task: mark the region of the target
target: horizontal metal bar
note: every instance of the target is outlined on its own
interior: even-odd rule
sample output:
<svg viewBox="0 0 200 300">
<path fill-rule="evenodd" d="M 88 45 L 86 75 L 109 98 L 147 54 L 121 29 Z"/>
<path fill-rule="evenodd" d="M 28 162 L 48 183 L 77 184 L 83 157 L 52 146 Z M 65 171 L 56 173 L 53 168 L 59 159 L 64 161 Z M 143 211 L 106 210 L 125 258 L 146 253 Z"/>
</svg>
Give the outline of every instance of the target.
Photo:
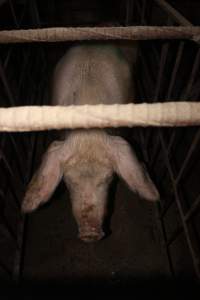
<svg viewBox="0 0 200 300">
<path fill-rule="evenodd" d="M 200 41 L 200 26 L 133 26 L 125 27 L 62 27 L 50 28 L 19 30 L 6 30 L 0 31 L 0 43 L 19 43 L 42 42 L 58 42 L 65 41 L 88 40 L 137 40 L 174 39 L 187 39 L 196 41 Z"/>
<path fill-rule="evenodd" d="M 173 20 L 177 22 L 179 24 L 185 26 L 192 26 L 193 24 L 186 19 L 183 15 L 174 8 L 167 2 L 164 0 L 154 0 L 168 15 L 173 18 Z"/>
<path fill-rule="evenodd" d="M 200 125 L 200 102 L 166 102 L 164 103 L 153 103 L 149 104 L 145 103 L 139 104 L 123 104 L 105 105 L 101 104 L 97 105 L 57 106 L 28 106 L 5 108 L 0 108 L 0 131 L 13 131 L 17 132 L 34 131 L 40 131 L 50 129 L 81 128 L 99 128 L 114 127 L 153 126 L 189 126 Z"/>
</svg>

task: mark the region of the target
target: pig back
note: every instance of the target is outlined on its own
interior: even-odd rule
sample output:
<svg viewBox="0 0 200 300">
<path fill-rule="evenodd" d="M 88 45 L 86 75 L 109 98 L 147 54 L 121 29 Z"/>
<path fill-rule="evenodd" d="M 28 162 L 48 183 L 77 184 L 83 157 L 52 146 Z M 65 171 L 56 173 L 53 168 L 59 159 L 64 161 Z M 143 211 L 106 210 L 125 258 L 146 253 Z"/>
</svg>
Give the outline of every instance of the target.
<svg viewBox="0 0 200 300">
<path fill-rule="evenodd" d="M 62 58 L 58 63 L 55 70 L 53 80 L 52 103 L 54 105 L 73 105 L 96 104 L 103 104 L 128 103 L 133 101 L 134 97 L 133 72 L 133 67 L 126 58 L 122 50 L 117 46 L 110 44 L 91 44 L 89 45 L 80 45 L 72 47 Z"/>
</svg>

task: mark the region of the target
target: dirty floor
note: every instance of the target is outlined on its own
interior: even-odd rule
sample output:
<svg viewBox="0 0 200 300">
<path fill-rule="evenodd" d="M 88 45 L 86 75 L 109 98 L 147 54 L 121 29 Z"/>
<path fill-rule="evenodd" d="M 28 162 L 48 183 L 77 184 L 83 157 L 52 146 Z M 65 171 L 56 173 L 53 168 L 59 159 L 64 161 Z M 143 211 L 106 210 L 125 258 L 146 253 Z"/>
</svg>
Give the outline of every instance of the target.
<svg viewBox="0 0 200 300">
<path fill-rule="evenodd" d="M 67 192 L 64 186 L 59 187 L 51 201 L 28 217 L 26 229 L 26 242 L 24 248 L 24 257 L 23 264 L 22 279 L 37 282 L 61 281 L 67 284 L 102 282 L 106 285 L 116 285 L 134 281 L 140 279 L 150 280 L 161 277 L 166 275 L 168 271 L 168 266 L 162 245 L 162 241 L 157 224 L 155 210 L 155 204 L 148 202 L 137 197 L 127 188 L 123 182 L 118 181 L 113 197 L 112 214 L 110 224 L 111 233 L 104 240 L 89 244 L 83 242 L 78 240 L 76 224 L 71 211 L 71 206 Z"/>
</svg>

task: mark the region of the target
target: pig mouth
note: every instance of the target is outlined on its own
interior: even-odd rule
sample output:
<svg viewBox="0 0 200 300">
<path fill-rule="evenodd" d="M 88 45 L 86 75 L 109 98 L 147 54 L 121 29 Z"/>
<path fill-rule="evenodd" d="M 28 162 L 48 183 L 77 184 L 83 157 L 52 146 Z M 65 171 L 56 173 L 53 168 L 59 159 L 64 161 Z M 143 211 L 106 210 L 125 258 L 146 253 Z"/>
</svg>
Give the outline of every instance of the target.
<svg viewBox="0 0 200 300">
<path fill-rule="evenodd" d="M 82 240 L 82 241 L 87 243 L 96 242 L 102 239 L 105 235 L 103 231 L 97 232 L 92 231 L 88 232 L 84 232 L 79 234 L 79 239 Z"/>
</svg>

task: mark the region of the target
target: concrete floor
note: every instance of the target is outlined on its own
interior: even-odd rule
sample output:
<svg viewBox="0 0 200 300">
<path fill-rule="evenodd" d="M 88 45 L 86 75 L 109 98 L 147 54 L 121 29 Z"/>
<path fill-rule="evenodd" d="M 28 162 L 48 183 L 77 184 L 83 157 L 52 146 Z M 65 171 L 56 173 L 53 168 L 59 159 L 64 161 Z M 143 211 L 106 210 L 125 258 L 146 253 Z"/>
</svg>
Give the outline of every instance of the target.
<svg viewBox="0 0 200 300">
<path fill-rule="evenodd" d="M 28 217 L 26 232 L 26 240 L 22 276 L 23 280 L 28 280 L 32 282 L 45 282 L 49 281 L 64 282 L 67 284 L 72 284 L 88 282 L 98 283 L 100 282 L 106 285 L 118 285 L 142 279 L 151 280 L 154 278 L 159 278 L 167 275 L 168 265 L 161 244 L 161 239 L 157 225 L 155 214 L 155 208 L 154 204 L 138 198 L 120 181 L 116 185 L 115 195 L 113 203 L 113 211 L 110 224 L 111 234 L 103 240 L 92 244 L 87 244 L 77 239 L 77 231 L 76 224 L 71 211 L 71 206 L 68 195 L 63 185 L 59 187 L 55 195 L 48 204 L 38 210 Z"/>
</svg>

